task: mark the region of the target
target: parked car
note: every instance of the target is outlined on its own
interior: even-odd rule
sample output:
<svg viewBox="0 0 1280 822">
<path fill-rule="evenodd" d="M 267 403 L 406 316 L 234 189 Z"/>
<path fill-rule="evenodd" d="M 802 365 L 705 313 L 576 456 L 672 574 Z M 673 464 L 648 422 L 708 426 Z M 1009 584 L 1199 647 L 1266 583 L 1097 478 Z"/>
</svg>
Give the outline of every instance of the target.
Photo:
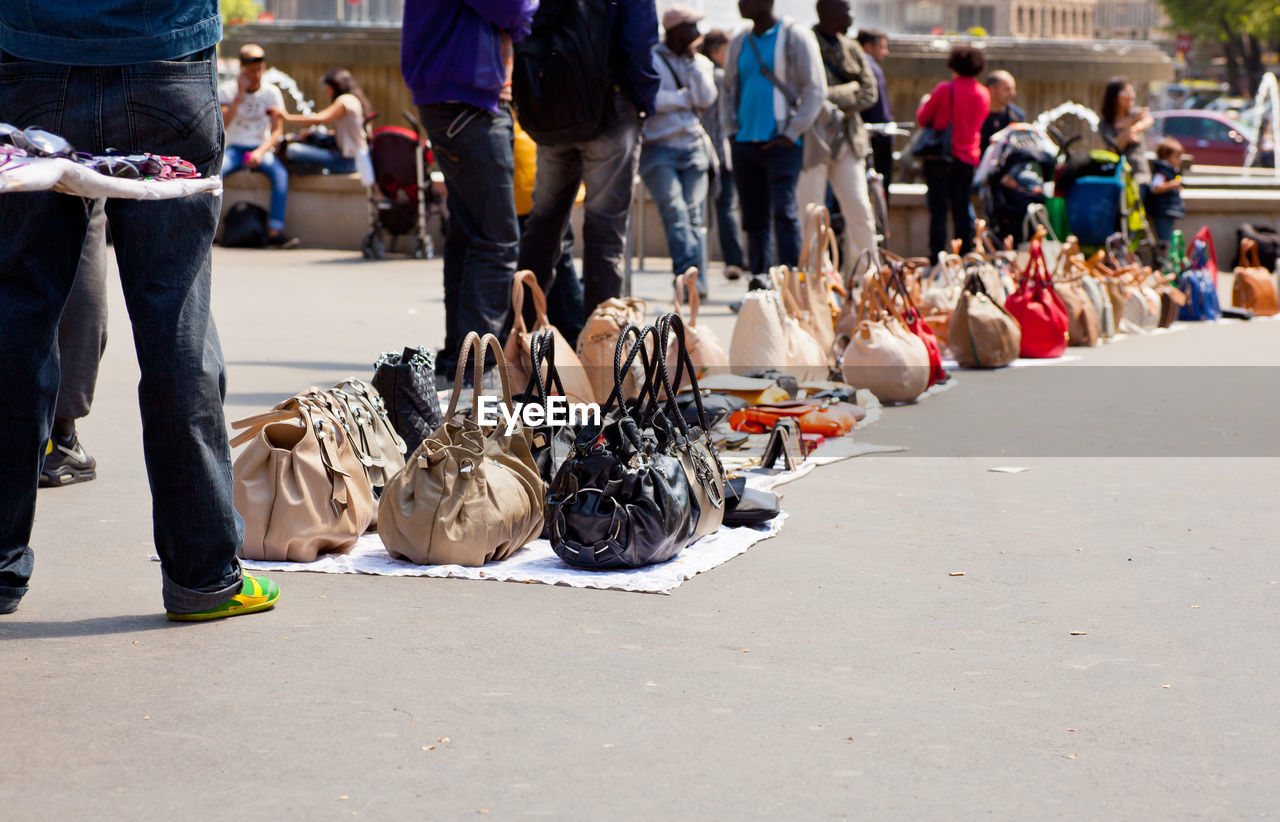
<svg viewBox="0 0 1280 822">
<path fill-rule="evenodd" d="M 1202 110 L 1185 109 L 1152 113 L 1155 123 L 1148 133 L 1148 149 L 1154 149 L 1155 142 L 1166 136 L 1176 138 L 1183 146 L 1185 151 L 1193 156 L 1196 164 L 1243 167 L 1253 138 L 1252 132 L 1245 126 L 1223 114 Z"/>
</svg>

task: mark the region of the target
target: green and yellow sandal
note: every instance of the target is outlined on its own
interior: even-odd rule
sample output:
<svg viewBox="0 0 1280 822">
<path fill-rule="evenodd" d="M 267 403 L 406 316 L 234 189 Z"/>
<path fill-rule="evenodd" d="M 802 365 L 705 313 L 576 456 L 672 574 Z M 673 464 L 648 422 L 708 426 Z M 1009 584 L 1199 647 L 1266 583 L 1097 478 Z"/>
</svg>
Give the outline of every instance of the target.
<svg viewBox="0 0 1280 822">
<path fill-rule="evenodd" d="M 267 577 L 255 577 L 244 574 L 241 592 L 218 606 L 194 613 L 184 613 L 166 612 L 168 619 L 175 621 L 206 621 L 254 613 L 272 608 L 280 596 L 280 588 Z"/>
</svg>

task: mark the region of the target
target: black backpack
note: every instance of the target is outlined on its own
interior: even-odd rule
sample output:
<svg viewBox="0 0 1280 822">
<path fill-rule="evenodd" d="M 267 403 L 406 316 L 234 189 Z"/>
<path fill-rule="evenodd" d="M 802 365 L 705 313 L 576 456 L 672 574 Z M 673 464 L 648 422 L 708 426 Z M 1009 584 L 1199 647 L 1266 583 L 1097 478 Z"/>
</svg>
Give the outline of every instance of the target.
<svg viewBox="0 0 1280 822">
<path fill-rule="evenodd" d="M 561 145 L 589 141 L 600 133 L 611 98 L 612 80 L 610 61 L 613 43 L 614 0 L 544 0 L 533 17 L 531 34 L 515 47 L 512 92 L 521 127 L 540 145 Z"/>
<path fill-rule="evenodd" d="M 227 247 L 256 248 L 264 248 L 268 235 L 268 212 L 260 206 L 245 200 L 232 205 L 223 219 L 222 246 Z"/>
</svg>

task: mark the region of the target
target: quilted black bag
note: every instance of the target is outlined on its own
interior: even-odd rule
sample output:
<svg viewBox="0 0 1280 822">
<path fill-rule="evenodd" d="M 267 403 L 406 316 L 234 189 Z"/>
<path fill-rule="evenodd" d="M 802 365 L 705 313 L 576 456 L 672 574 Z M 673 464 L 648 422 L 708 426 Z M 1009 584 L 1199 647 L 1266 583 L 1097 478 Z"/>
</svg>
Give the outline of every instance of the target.
<svg viewBox="0 0 1280 822">
<path fill-rule="evenodd" d="M 426 348 L 404 348 L 403 353 L 387 352 L 378 357 L 374 366 L 375 371 L 371 383 L 381 396 L 393 426 L 406 444 L 406 454 L 413 454 L 419 444 L 444 423 L 434 380 L 434 357 Z"/>
<path fill-rule="evenodd" d="M 676 431 L 661 408 L 649 408 L 647 428 L 642 429 L 623 396 L 623 379 L 639 356 L 647 377 L 637 400 L 649 399 L 652 406 L 662 348 L 656 327 L 625 326 L 615 349 L 614 388 L 601 411 L 601 426 L 589 425 L 578 436 L 567 458 L 556 474 L 548 494 L 547 505 L 551 545 L 556 554 L 568 564 L 589 569 L 636 568 L 668 561 L 698 537 L 691 490 L 685 469 L 676 451 Z M 652 338 L 652 357 L 645 350 L 645 340 Z"/>
</svg>

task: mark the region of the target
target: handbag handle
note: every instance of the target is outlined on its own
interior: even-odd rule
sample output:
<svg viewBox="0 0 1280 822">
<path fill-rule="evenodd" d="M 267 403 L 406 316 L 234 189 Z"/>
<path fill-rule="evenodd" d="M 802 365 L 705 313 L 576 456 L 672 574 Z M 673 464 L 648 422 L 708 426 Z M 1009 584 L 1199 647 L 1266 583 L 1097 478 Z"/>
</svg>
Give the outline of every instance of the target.
<svg viewBox="0 0 1280 822">
<path fill-rule="evenodd" d="M 531 341 L 531 367 L 530 388 L 526 389 L 526 402 L 530 399 L 540 399 L 544 404 L 551 395 L 548 389 L 554 389 L 558 396 L 567 396 L 555 363 L 555 332 L 548 329 L 534 335 Z M 544 365 L 546 370 L 546 378 L 542 377 Z M 535 386 L 537 390 L 537 395 L 532 391 Z"/>
<path fill-rule="evenodd" d="M 692 439 L 692 434 L 687 423 L 675 402 L 676 390 L 680 384 L 681 372 L 687 367 L 689 373 L 690 387 L 698 413 L 699 424 L 702 431 L 709 433 L 710 423 L 706 414 L 691 357 L 687 345 L 684 322 L 678 314 L 668 313 L 659 318 L 657 325 L 657 344 L 660 351 L 666 352 L 671 337 L 674 333 L 677 347 L 677 370 L 676 383 L 672 383 L 665 357 L 658 357 L 658 368 L 663 387 L 667 395 L 667 406 L 685 439 Z"/>
<path fill-rule="evenodd" d="M 1256 240 L 1246 237 L 1241 239 L 1240 251 L 1241 267 L 1250 268 L 1262 268 Z"/>
<path fill-rule="evenodd" d="M 675 278 L 675 296 L 674 309 L 676 313 L 681 313 L 681 305 L 687 302 L 689 307 L 689 326 L 696 326 L 697 318 L 700 306 L 700 298 L 697 292 L 696 282 L 699 273 L 697 267 L 690 267 L 681 275 Z"/>
<path fill-rule="evenodd" d="M 494 353 L 496 366 L 499 374 L 503 401 L 509 410 L 514 411 L 509 374 L 501 345 L 493 334 L 486 334 L 482 337 L 474 331 L 468 333 L 461 346 L 448 408 L 445 419 L 450 421 L 456 413 L 459 396 L 465 386 L 464 379 L 468 362 L 474 360 L 472 371 L 473 382 L 472 389 L 472 406 L 469 416 L 478 415 L 479 401 L 483 386 L 484 364 L 488 353 Z"/>
<path fill-rule="evenodd" d="M 511 301 L 513 316 L 513 333 L 522 334 L 527 333 L 527 328 L 523 314 L 524 293 L 526 286 L 531 293 L 535 308 L 537 326 L 545 326 L 548 322 L 547 318 L 548 306 L 545 294 L 537 281 L 536 275 L 531 270 L 522 270 L 514 274 Z"/>
</svg>

